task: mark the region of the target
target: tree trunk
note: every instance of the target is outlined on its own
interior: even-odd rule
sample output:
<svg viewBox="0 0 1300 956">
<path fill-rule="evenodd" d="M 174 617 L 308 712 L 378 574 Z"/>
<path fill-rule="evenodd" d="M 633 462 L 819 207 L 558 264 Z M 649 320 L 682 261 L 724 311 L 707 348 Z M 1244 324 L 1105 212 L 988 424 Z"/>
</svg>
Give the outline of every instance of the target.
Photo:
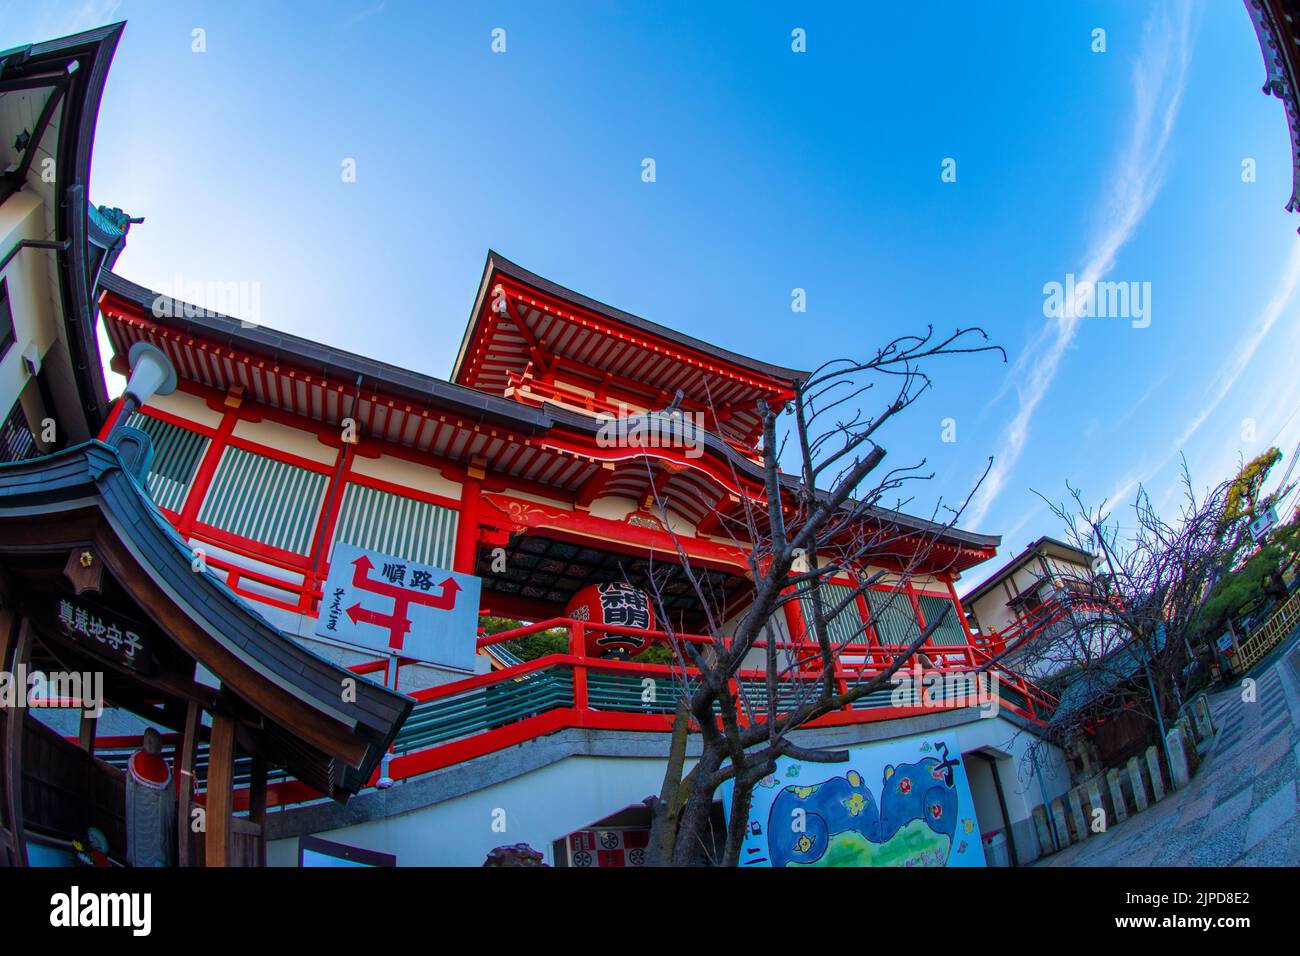
<svg viewBox="0 0 1300 956">
<path fill-rule="evenodd" d="M 652 812 L 651 830 L 647 850 L 647 865 L 652 866 L 672 866 L 679 829 L 681 810 L 691 787 L 691 779 L 684 779 L 684 768 L 689 730 L 689 712 L 686 700 L 679 697 L 675 714 L 668 763 L 660 795 L 646 801 Z"/>
<path fill-rule="evenodd" d="M 734 782 L 725 850 L 722 862 L 723 866 L 734 867 L 739 865 L 742 846 L 748 830 L 748 822 L 754 788 L 759 780 L 774 772 L 776 767 L 776 761 L 765 761 L 761 768 L 750 766 L 743 776 L 738 775 Z"/>
<path fill-rule="evenodd" d="M 722 763 L 721 740 L 706 740 L 703 754 L 693 773 L 693 782 L 685 799 L 679 819 L 672 860 L 674 866 L 698 866 L 703 864 L 712 845 L 709 823 L 712 808 L 714 788 L 710 784 L 714 774 Z"/>
</svg>

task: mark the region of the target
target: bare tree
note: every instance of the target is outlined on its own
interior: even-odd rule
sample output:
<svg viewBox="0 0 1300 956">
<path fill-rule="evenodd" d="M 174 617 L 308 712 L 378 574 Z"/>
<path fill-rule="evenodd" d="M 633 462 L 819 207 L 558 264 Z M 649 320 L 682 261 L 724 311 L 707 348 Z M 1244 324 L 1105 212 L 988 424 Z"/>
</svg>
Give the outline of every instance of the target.
<svg viewBox="0 0 1300 956">
<path fill-rule="evenodd" d="M 866 626 L 836 637 L 831 624 L 873 586 L 889 583 L 893 599 L 906 603 L 905 584 L 922 569 L 943 571 L 946 559 L 936 545 L 959 518 L 971 495 L 955 508 L 937 502 L 929 521 L 919 523 L 898 513 L 906 504 L 900 493 L 913 482 L 926 479 L 925 461 L 877 474 L 887 453 L 878 441 L 883 429 L 914 404 L 932 384 L 926 370 L 931 361 L 947 356 L 991 352 L 1006 355 L 974 327 L 937 339 L 929 328 L 924 335 L 898 337 L 865 361 L 835 360 L 798 383 L 787 409 L 789 425 L 780 422 L 781 409 L 760 405 L 762 495 L 743 499 L 738 519 L 723 523 L 727 533 L 748 555 L 752 588 L 745 612 L 729 623 L 678 541 L 678 561 L 707 615 L 707 644 L 679 640 L 670 630 L 676 703 L 669 759 L 659 796 L 649 799 L 653 820 L 649 854 L 651 864 L 689 865 L 703 861 L 710 843 L 709 818 L 716 790 L 728 780 L 733 782 L 729 824 L 721 864 L 737 865 L 753 790 L 783 756 L 818 762 L 846 761 L 847 752 L 807 749 L 791 740 L 792 732 L 821 716 L 843 708 L 891 682 L 891 678 L 944 623 L 944 615 L 931 622 L 879 669 L 847 674 L 836 666 L 847 645 L 861 640 Z M 778 617 L 788 601 L 802 601 L 811 631 L 800 640 L 784 640 Z M 883 384 L 890 386 L 883 409 L 871 416 L 861 406 Z M 700 739 L 700 759 L 686 772 L 688 741 L 693 734 Z M 742 665 L 761 656 L 761 681 L 741 676 Z M 784 475 L 779 464 L 788 445 L 799 474 Z M 652 574 L 651 590 L 663 621 L 669 618 Z M 848 574 L 852 586 L 831 586 L 830 579 Z"/>
<path fill-rule="evenodd" d="M 1126 536 L 1104 502 L 1094 508 L 1085 505 L 1081 491 L 1067 484 L 1069 503 L 1047 503 L 1064 524 L 1069 543 L 1098 557 L 1092 573 L 1069 576 L 1060 595 L 1070 609 L 1070 625 L 1040 638 L 1025 654 L 1040 669 L 1046 665 L 1072 686 L 1050 723 L 1050 737 L 1063 744 L 1078 736 L 1089 721 L 1137 701 L 1145 705 L 1137 710 L 1162 732 L 1183 704 L 1189 684 L 1188 666 L 1194 659 L 1193 640 L 1212 584 L 1233 546 L 1224 519 L 1230 483 L 1225 482 L 1198 497 L 1185 462 L 1182 468 L 1182 499 L 1176 519 L 1161 518 L 1144 487 L 1138 490 L 1131 509 L 1136 524 Z"/>
</svg>

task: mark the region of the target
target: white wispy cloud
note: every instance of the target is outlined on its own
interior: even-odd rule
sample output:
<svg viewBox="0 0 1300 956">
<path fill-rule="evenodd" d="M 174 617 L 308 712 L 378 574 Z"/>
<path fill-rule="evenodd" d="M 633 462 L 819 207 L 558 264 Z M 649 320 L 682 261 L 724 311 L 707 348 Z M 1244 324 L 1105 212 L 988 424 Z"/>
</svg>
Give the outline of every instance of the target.
<svg viewBox="0 0 1300 956">
<path fill-rule="evenodd" d="M 1122 478 L 1107 500 L 1114 502 L 1124 502 L 1139 485 L 1166 466 L 1186 445 L 1229 394 L 1250 365 L 1259 348 L 1279 320 L 1288 312 L 1300 281 L 1300 242 L 1296 242 L 1271 297 L 1248 327 L 1248 331 L 1205 388 L 1206 400 L 1187 421 L 1161 457 L 1151 464 L 1142 466 Z M 1227 477 L 1227 467 L 1204 477 L 1212 482 Z M 1288 408 L 1289 402 L 1278 402 L 1277 408 Z"/>
<path fill-rule="evenodd" d="M 1078 287 L 1101 280 L 1109 273 L 1121 248 L 1130 240 L 1160 190 L 1163 157 L 1182 102 L 1191 50 L 1191 5 L 1182 3 L 1159 7 L 1144 24 L 1140 51 L 1132 75 L 1133 105 L 1127 138 L 1116 162 L 1100 223 L 1088 245 L 1082 267 L 1076 271 Z M 1013 364 L 1008 380 L 1017 383 L 1017 411 L 1002 433 L 993 466 L 970 506 L 969 525 L 979 527 L 1005 486 L 1026 445 L 1035 412 L 1051 386 L 1061 361 L 1076 335 L 1079 319 L 1072 309 L 1063 309 L 1061 315 L 1041 329 Z"/>
</svg>

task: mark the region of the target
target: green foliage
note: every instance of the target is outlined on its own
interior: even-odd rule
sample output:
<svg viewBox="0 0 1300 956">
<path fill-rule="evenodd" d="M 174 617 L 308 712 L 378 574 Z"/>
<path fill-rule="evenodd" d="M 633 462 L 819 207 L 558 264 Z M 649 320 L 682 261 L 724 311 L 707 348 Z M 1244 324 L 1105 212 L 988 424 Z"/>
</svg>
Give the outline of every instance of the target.
<svg viewBox="0 0 1300 956">
<path fill-rule="evenodd" d="M 674 663 L 675 657 L 670 647 L 664 643 L 657 643 L 652 645 L 633 658 L 636 662 L 645 664 L 670 665 Z"/>
<path fill-rule="evenodd" d="M 503 648 L 526 662 L 548 655 L 569 653 L 569 636 L 566 629 L 556 628 L 530 634 L 518 639 L 504 642 Z M 501 617 L 486 616 L 480 619 L 481 626 L 488 635 L 494 635 L 523 626 L 523 622 Z"/>
<path fill-rule="evenodd" d="M 1235 624 L 1240 618 L 1266 603 L 1283 601 L 1288 593 L 1286 579 L 1300 559 L 1300 512 L 1289 523 L 1274 529 L 1266 542 L 1236 571 L 1226 576 L 1218 583 L 1204 607 L 1199 632 L 1204 639 L 1214 639 L 1227 628 L 1230 621 Z"/>
<path fill-rule="evenodd" d="M 1226 526 L 1244 519 L 1248 521 L 1253 519 L 1261 488 L 1270 471 L 1283 458 L 1279 448 L 1273 447 L 1262 453 L 1245 465 L 1238 474 L 1229 487 L 1223 520 Z"/>
</svg>

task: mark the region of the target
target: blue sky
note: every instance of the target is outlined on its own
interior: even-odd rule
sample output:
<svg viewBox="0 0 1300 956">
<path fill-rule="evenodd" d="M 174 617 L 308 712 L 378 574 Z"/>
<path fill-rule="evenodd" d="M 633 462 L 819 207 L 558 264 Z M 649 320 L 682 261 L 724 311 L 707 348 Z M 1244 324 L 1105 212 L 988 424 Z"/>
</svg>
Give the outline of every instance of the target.
<svg viewBox="0 0 1300 956">
<path fill-rule="evenodd" d="M 133 230 L 118 271 L 156 289 L 184 280 L 258 283 L 261 323 L 439 376 L 450 372 L 488 247 L 572 289 L 757 358 L 808 369 L 835 355 L 864 356 L 898 333 L 982 324 L 1010 357 L 961 359 L 939 367 L 935 388 L 883 439 L 892 465 L 926 458 L 937 476 L 910 507 L 925 514 L 936 495 L 960 501 L 994 455 L 994 470 L 962 523 L 1004 537 L 1004 555 L 1060 528 L 1032 491 L 1061 497 L 1067 478 L 1091 500 L 1130 500 L 1140 480 L 1166 508 L 1176 504 L 1179 452 L 1186 454 L 1197 485 L 1209 485 L 1273 442 L 1289 455 L 1300 436 L 1298 217 L 1283 212 L 1291 187 L 1291 150 L 1281 102 L 1260 93 L 1265 67 L 1242 3 L 847 4 L 750 5 L 744 17 L 716 5 L 607 3 L 435 5 L 394 0 L 302 4 L 106 2 L 61 5 L 0 0 L 0 49 L 126 18 L 100 117 L 91 183 L 92 197 L 148 219 Z M 1149 328 L 1122 318 L 1046 319 L 1043 286 L 1069 275 L 1151 284 Z M 794 287 L 807 289 L 807 313 L 790 312 Z M 790 51 L 793 28 L 807 30 L 807 53 Z M 642 158 L 656 159 L 657 182 L 641 182 Z M 506 53 L 491 52 L 491 30 L 506 29 Z M 943 159 L 957 160 L 957 182 L 941 182 Z M 957 442 L 941 442 L 943 419 L 956 419 Z M 355 158 L 357 182 L 342 182 L 341 163 Z M 1242 182 L 1242 160 L 1256 161 L 1257 181 Z M 1106 52 L 1092 52 L 1093 29 L 1106 30 Z M 193 29 L 205 30 L 207 52 L 192 52 Z"/>
</svg>

